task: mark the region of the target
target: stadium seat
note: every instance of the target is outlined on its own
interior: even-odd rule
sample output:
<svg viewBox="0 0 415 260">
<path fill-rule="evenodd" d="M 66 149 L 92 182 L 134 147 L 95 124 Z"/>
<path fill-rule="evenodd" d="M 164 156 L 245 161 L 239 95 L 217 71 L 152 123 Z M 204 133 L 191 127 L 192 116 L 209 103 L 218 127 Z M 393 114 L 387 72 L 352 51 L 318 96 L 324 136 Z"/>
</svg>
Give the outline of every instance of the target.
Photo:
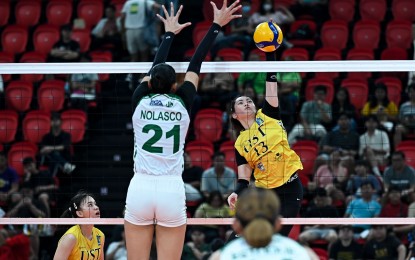
<svg viewBox="0 0 415 260">
<path fill-rule="evenodd" d="M 374 54 L 373 50 L 371 50 L 354 48 L 348 51 L 346 59 L 349 60 L 374 60 Z M 371 77 L 372 73 L 370 72 L 348 72 L 348 78 L 361 78 L 366 79 Z"/>
<path fill-rule="evenodd" d="M 398 145 L 396 149 L 398 151 L 400 151 L 404 153 L 405 155 L 405 159 L 407 164 L 413 168 L 415 168 L 415 147 L 413 146 L 400 146 Z"/>
<path fill-rule="evenodd" d="M 318 155 L 318 146 L 316 142 L 307 140 L 300 140 L 293 144 L 292 148 L 299 156 L 302 162 L 303 166 L 303 170 L 299 171 L 299 174 L 304 174 L 308 176 L 312 176 L 314 174 L 313 170 L 314 166 L 314 162 L 316 159 Z"/>
<path fill-rule="evenodd" d="M 337 48 L 341 50 L 345 48 L 348 41 L 348 33 L 349 35 L 347 24 L 346 22 L 339 20 L 331 20 L 324 23 L 321 30 L 321 40 L 324 48 L 325 47 L 332 47 Z"/>
<path fill-rule="evenodd" d="M 392 3 L 392 12 L 394 19 L 404 20 L 412 22 L 415 22 L 415 1 L 411 0 L 393 0 Z"/>
<path fill-rule="evenodd" d="M 27 111 L 30 107 L 33 95 L 33 87 L 32 83 L 18 80 L 14 81 L 11 81 L 7 86 L 5 91 L 6 107 L 13 110 L 20 112 Z"/>
<path fill-rule="evenodd" d="M 23 54 L 19 61 L 21 63 L 45 63 L 46 61 L 46 55 L 45 55 L 41 53 L 32 51 L 33 52 L 27 52 Z M 23 81 L 34 82 L 38 82 L 42 80 L 43 80 L 44 76 L 43 74 L 21 74 L 19 78 Z"/>
<path fill-rule="evenodd" d="M 205 21 L 212 21 L 213 19 L 213 12 L 212 7 L 210 3 L 211 1 L 209 0 L 201 0 L 203 1 L 203 5 L 202 9 L 203 15 Z M 214 2 L 218 8 L 221 8 L 223 4 L 223 1 L 221 0 L 213 0 L 212 2 Z"/>
<path fill-rule="evenodd" d="M 192 38 L 193 44 L 196 48 L 196 45 L 197 47 L 204 37 L 206 33 L 209 29 L 211 25 L 211 20 L 207 20 L 207 21 L 198 22 L 195 26 L 192 33 Z"/>
<path fill-rule="evenodd" d="M 87 52 L 89 50 L 91 42 L 90 31 L 91 30 L 85 29 L 73 29 L 72 32 L 71 39 L 78 42 L 80 46 L 80 51 L 83 53 Z"/>
<path fill-rule="evenodd" d="M 92 60 L 92 62 L 112 62 L 112 53 L 108 51 L 93 51 L 95 52 L 90 52 L 90 54 L 89 54 Z M 109 79 L 111 75 L 107 74 L 98 74 L 99 78 L 99 81 L 105 81 Z"/>
<path fill-rule="evenodd" d="M 197 49 L 193 48 L 188 50 L 187 50 L 184 55 L 184 61 L 190 61 L 190 60 L 194 54 L 196 50 Z M 208 53 L 205 59 L 205 61 L 211 61 L 211 57 L 209 53 Z M 203 75 L 202 73 L 201 76 Z"/>
<path fill-rule="evenodd" d="M 345 88 L 349 91 L 350 99 L 351 103 L 355 106 L 356 109 L 361 110 L 364 106 L 365 104 L 368 100 L 368 91 L 369 93 L 367 81 L 363 79 L 347 78 L 342 81 L 341 86 L 341 87 Z"/>
<path fill-rule="evenodd" d="M 212 161 L 212 157 L 214 153 L 214 151 L 213 144 L 205 141 L 190 141 L 192 142 L 188 142 L 186 146 L 185 151 L 190 157 L 194 166 L 198 166 L 203 168 L 205 170 L 211 167 Z"/>
<path fill-rule="evenodd" d="M 399 107 L 400 102 L 402 93 L 402 83 L 400 79 L 395 77 L 380 77 L 382 78 L 378 78 L 375 82 L 375 84 L 380 83 L 384 83 L 387 87 L 388 97 L 390 101 L 392 101 Z"/>
<path fill-rule="evenodd" d="M 59 41 L 60 37 L 60 32 L 58 26 L 53 25 L 49 24 L 42 24 L 44 25 L 39 25 L 36 29 L 33 35 L 33 39 L 34 49 L 39 52 L 45 54 L 49 54 L 50 51 L 55 43 Z"/>
<path fill-rule="evenodd" d="M 50 24 L 54 25 L 59 26 L 65 25 L 70 23 L 73 11 L 73 7 L 71 2 L 62 0 L 59 0 L 55 1 L 51 1 L 47 4 L 46 11 L 47 22 Z"/>
<path fill-rule="evenodd" d="M 14 61 L 14 56 L 13 54 L 1 51 L 0 54 L 0 63 L 13 63 Z M 3 82 L 7 82 L 11 80 L 11 75 L 9 74 L 1 74 Z"/>
<path fill-rule="evenodd" d="M 44 135 L 50 131 L 50 114 L 44 111 L 38 110 L 34 110 L 27 113 L 23 120 L 23 132 L 24 140 L 29 141 L 36 144 L 40 143 Z"/>
<path fill-rule="evenodd" d="M 0 27 L 4 26 L 4 25 L 8 24 L 8 22 L 10 14 L 10 2 L 5 0 L 4 1 L 0 1 Z"/>
<path fill-rule="evenodd" d="M 196 114 L 195 119 L 193 124 L 196 138 L 196 140 L 201 140 L 209 142 L 214 142 L 219 140 L 221 136 L 223 127 L 222 122 L 222 111 L 218 109 L 202 109 Z"/>
<path fill-rule="evenodd" d="M 30 157 L 36 160 L 36 156 L 38 151 L 37 145 L 33 143 L 25 141 L 21 142 L 18 142 L 13 144 L 8 152 L 7 159 L 8 157 L 8 165 L 16 170 L 21 179 L 24 175 L 23 161 L 26 157 Z"/>
<path fill-rule="evenodd" d="M 3 51 L 6 52 L 13 54 L 19 54 L 25 51 L 26 49 L 27 44 L 28 40 L 28 32 L 26 28 L 22 26 L 16 25 L 9 25 L 4 30 L 3 29 L 1 42 Z"/>
<path fill-rule="evenodd" d="M 315 22 L 311 20 L 296 20 L 291 24 L 290 29 L 290 35 L 294 35 L 297 30 L 302 26 L 307 25 L 310 30 L 310 31 L 313 35 L 311 39 L 290 39 L 290 43 L 294 45 L 295 47 L 306 48 L 313 48 L 315 45 L 315 40 L 314 38 L 316 34 L 317 26 Z"/>
<path fill-rule="evenodd" d="M 222 48 L 217 52 L 217 56 L 222 58 L 224 62 L 225 61 L 243 61 L 243 55 L 242 51 L 236 48 Z"/>
<path fill-rule="evenodd" d="M 386 13 L 387 7 L 387 5 L 386 0 L 361 0 L 359 5 L 360 15 L 362 20 L 371 20 L 379 22 L 383 21 Z"/>
<path fill-rule="evenodd" d="M 225 165 L 230 168 L 233 169 L 237 174 L 237 166 L 235 158 L 235 154 L 234 141 L 226 141 L 222 143 L 219 149 L 219 151 L 225 154 Z"/>
<path fill-rule="evenodd" d="M 395 20 L 390 22 L 389 22 L 386 29 L 386 38 L 387 46 L 390 48 L 396 47 L 400 48 L 407 49 L 411 48 L 412 42 L 412 26 L 411 22 L 407 21 L 399 21 Z"/>
<path fill-rule="evenodd" d="M 1 144 L 10 143 L 14 141 L 15 140 L 15 136 L 18 128 L 18 124 L 19 120 L 17 112 L 16 112 L 12 110 L 0 110 L 0 142 Z"/>
<path fill-rule="evenodd" d="M 15 10 L 16 24 L 30 27 L 35 25 L 38 24 L 40 18 L 41 12 L 41 2 L 34 1 L 30 0 L 24 0 L 22 1 L 18 1 L 15 7 Z"/>
<path fill-rule="evenodd" d="M 92 27 L 96 25 L 103 16 L 103 14 L 104 6 L 102 1 L 86 0 L 81 0 L 78 5 L 77 8 L 77 13 L 78 17 L 83 19 L 87 28 L 91 29 Z"/>
<path fill-rule="evenodd" d="M 327 78 L 313 78 L 309 80 L 308 79 L 306 86 L 306 91 L 305 96 L 306 94 L 306 100 L 309 101 L 313 99 L 314 95 L 314 88 L 317 86 L 321 85 L 326 86 L 327 90 L 327 93 L 325 101 L 330 104 L 332 103 L 334 95 L 334 87 L 333 82 L 331 79 Z"/>
<path fill-rule="evenodd" d="M 48 112 L 57 112 L 62 110 L 64 104 L 65 98 L 65 82 L 61 80 L 48 80 L 43 82 L 42 82 L 37 92 L 37 95 L 39 107 L 40 110 Z"/>
<path fill-rule="evenodd" d="M 363 20 L 356 23 L 354 27 L 353 34 L 353 38 L 354 46 L 355 48 L 370 49 L 377 49 L 379 45 L 380 35 L 380 27 L 378 22 L 374 21 L 367 21 Z"/>
<path fill-rule="evenodd" d="M 387 48 L 382 51 L 381 56 L 381 60 L 407 60 L 408 58 L 408 54 L 406 50 L 402 48 L 396 47 L 392 47 L 394 48 Z"/>
<path fill-rule="evenodd" d="M 340 20 L 347 22 L 351 22 L 353 20 L 355 12 L 355 5 L 354 1 L 334 0 L 330 0 L 329 3 L 329 12 L 331 19 L 335 19 Z"/>
<path fill-rule="evenodd" d="M 61 114 L 62 124 L 62 128 L 63 130 L 71 135 L 71 142 L 75 144 L 81 142 L 84 138 L 85 132 L 86 130 L 87 116 L 85 112 L 81 110 L 74 109 L 70 109 L 70 110 L 63 111 Z"/>
<path fill-rule="evenodd" d="M 314 60 L 319 61 L 342 60 L 341 59 L 341 53 L 339 49 L 333 48 L 321 48 L 316 51 L 316 52 L 314 56 Z M 320 77 L 324 77 L 332 79 L 336 78 L 339 76 L 339 72 L 316 72 L 315 75 L 316 78 Z"/>
<path fill-rule="evenodd" d="M 285 60 L 288 56 L 289 57 L 295 61 L 308 61 L 309 59 L 309 54 L 307 50 L 308 49 L 302 48 L 292 47 L 294 48 L 287 49 L 282 53 L 281 60 Z M 300 72 L 301 77 L 305 77 L 306 76 L 306 72 Z"/>
<path fill-rule="evenodd" d="M 327 260 L 329 259 L 329 255 L 327 251 L 328 250 L 326 250 L 322 248 L 313 247 L 312 250 L 316 253 L 320 260 Z"/>
<path fill-rule="evenodd" d="M 403 149 L 415 147 L 415 140 L 405 140 L 401 141 L 397 146 L 396 149 L 399 150 L 403 150 Z"/>
</svg>

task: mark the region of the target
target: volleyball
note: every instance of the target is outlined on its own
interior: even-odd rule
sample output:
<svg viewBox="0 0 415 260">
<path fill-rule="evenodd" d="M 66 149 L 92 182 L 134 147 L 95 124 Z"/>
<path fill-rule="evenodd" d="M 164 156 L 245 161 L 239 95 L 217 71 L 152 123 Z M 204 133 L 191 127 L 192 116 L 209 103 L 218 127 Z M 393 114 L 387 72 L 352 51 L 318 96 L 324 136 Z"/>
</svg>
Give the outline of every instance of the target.
<svg viewBox="0 0 415 260">
<path fill-rule="evenodd" d="M 283 34 L 280 28 L 276 23 L 270 22 L 263 22 L 258 25 L 255 30 L 253 37 L 255 43 L 257 47 L 261 50 L 265 52 L 270 52 L 274 51 L 279 48 L 283 40 Z"/>
</svg>

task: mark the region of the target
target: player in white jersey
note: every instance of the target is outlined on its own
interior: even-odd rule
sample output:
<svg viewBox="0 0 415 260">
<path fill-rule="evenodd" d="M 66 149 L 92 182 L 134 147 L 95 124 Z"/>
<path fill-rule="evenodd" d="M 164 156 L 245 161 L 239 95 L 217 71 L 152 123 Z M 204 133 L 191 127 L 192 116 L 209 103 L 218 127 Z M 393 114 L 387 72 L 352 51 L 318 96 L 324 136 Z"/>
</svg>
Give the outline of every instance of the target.
<svg viewBox="0 0 415 260">
<path fill-rule="evenodd" d="M 237 233 L 242 235 L 242 237 L 234 240 L 229 243 L 221 250 L 214 253 L 210 259 L 213 260 L 229 260 L 233 259 L 244 260 L 255 260 L 259 259 L 264 260 L 309 260 L 320 259 L 310 250 L 308 250 L 292 239 L 283 236 L 277 233 L 281 228 L 280 212 L 281 206 L 280 201 L 275 192 L 267 189 L 256 188 L 254 189 L 247 189 L 241 194 L 236 203 L 235 221 L 233 227 Z"/>
<path fill-rule="evenodd" d="M 175 15 L 172 3 L 169 14 L 163 5 L 164 17 L 158 16 L 164 24 L 166 33 L 156 55 L 151 69 L 134 92 L 132 99 L 133 110 L 134 148 L 134 175 L 128 188 L 124 220 L 128 260 L 143 259 L 148 259 L 154 234 L 155 233 L 158 259 L 180 259 L 184 241 L 186 226 L 186 215 L 184 183 L 181 176 L 183 169 L 183 152 L 186 135 L 190 122 L 189 113 L 197 88 L 201 65 L 221 28 L 233 19 L 242 16 L 233 14 L 240 9 L 239 0 L 228 6 L 225 0 L 220 10 L 212 3 L 214 17 L 212 25 L 197 48 L 191 60 L 182 85 L 177 87 L 175 70 L 165 63 L 174 36 L 191 23 L 179 24 L 178 20 L 182 9 L 182 5 Z"/>
</svg>

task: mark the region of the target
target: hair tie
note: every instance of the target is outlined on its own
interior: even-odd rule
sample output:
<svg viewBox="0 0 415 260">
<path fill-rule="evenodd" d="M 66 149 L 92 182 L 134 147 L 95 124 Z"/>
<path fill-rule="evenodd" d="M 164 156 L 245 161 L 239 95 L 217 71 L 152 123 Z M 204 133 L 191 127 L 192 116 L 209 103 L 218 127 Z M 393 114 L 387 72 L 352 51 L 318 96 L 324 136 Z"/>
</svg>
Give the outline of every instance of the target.
<svg viewBox="0 0 415 260">
<path fill-rule="evenodd" d="M 74 210 L 75 209 L 77 209 L 77 207 L 75 203 L 73 203 Z"/>
</svg>

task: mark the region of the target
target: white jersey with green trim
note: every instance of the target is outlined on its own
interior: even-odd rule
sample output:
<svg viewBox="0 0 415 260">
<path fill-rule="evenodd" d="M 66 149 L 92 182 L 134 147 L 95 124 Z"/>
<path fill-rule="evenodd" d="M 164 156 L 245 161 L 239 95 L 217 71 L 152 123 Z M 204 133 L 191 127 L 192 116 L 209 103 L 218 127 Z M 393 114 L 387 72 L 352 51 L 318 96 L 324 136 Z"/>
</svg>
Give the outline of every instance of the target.
<svg viewBox="0 0 415 260">
<path fill-rule="evenodd" d="M 137 173 L 152 175 L 181 175 L 183 171 L 183 152 L 186 136 L 190 122 L 190 117 L 181 98 L 173 94 L 152 94 L 144 97 L 140 100 L 135 110 L 132 118 L 134 133 L 134 172 Z"/>
<path fill-rule="evenodd" d="M 234 240 L 224 247 L 220 254 L 220 259 L 223 260 L 268 260 L 309 260 L 310 258 L 306 250 L 299 244 L 295 241 L 289 238 L 282 236 L 278 234 L 274 234 L 271 241 L 266 247 L 260 248 L 253 248 L 246 242 L 244 238 L 241 238 Z"/>
</svg>

